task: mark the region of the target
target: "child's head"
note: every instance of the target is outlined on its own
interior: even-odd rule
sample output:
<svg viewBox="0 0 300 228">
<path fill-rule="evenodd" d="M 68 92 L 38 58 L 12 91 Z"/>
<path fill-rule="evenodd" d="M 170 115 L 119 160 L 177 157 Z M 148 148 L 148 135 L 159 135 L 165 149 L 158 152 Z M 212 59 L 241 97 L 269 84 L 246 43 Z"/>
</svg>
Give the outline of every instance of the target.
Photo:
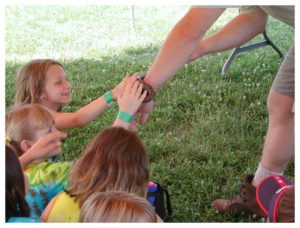
<svg viewBox="0 0 300 228">
<path fill-rule="evenodd" d="M 57 131 L 54 125 L 54 118 L 50 113 L 44 106 L 37 104 L 28 104 L 16 108 L 6 114 L 6 135 L 7 139 L 17 152 L 19 156 L 20 156 L 30 149 L 33 144 L 41 137 L 49 133 L 50 132 Z"/>
<path fill-rule="evenodd" d="M 29 207 L 25 199 L 26 189 L 26 179 L 24 178 L 24 174 L 20 163 L 16 153 L 12 147 L 5 145 L 5 164 L 6 168 L 5 172 L 6 176 L 6 204 L 6 221 L 11 217 L 30 217 L 30 212 Z"/>
<path fill-rule="evenodd" d="M 147 153 L 144 145 L 135 132 L 132 132 L 120 127 L 113 127 L 104 130 L 95 137 L 89 144 L 78 160 L 74 164 L 70 172 L 69 182 L 70 186 L 68 193 L 78 199 L 81 204 L 94 192 L 102 192 L 110 190 L 120 190 L 135 194 L 142 197 L 146 197 L 147 189 L 147 185 L 149 177 L 148 166 L 149 163 Z"/>
<path fill-rule="evenodd" d="M 16 88 L 15 102 L 15 106 L 23 104 L 39 103 L 43 104 L 49 108 L 57 111 L 62 105 L 67 104 L 71 102 L 71 86 L 67 81 L 63 65 L 55 60 L 47 59 L 40 59 L 31 61 L 23 66 L 22 66 L 17 75 Z"/>
<path fill-rule="evenodd" d="M 145 198 L 139 197 L 133 194 L 125 192 L 119 191 L 110 191 L 106 192 L 97 192 L 92 194 L 83 204 L 80 211 L 80 222 L 157 222 L 157 217 L 154 209 Z"/>
</svg>

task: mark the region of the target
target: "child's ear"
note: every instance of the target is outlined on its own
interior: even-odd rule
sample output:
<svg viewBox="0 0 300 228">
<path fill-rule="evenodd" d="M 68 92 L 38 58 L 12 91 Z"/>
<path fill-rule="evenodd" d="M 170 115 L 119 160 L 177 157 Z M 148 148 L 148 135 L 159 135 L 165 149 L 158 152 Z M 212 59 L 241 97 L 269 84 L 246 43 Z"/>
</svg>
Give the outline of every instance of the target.
<svg viewBox="0 0 300 228">
<path fill-rule="evenodd" d="M 31 141 L 27 140 L 22 140 L 20 146 L 22 150 L 24 153 L 29 150 L 32 146 L 32 145 Z"/>
</svg>

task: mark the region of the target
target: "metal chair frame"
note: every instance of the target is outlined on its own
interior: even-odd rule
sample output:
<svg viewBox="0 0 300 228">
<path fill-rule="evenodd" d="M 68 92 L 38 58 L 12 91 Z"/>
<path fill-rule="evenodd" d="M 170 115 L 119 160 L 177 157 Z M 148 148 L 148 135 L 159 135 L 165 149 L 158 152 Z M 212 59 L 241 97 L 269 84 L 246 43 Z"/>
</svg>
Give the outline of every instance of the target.
<svg viewBox="0 0 300 228">
<path fill-rule="evenodd" d="M 226 72 L 230 66 L 237 54 L 255 49 L 263 47 L 270 45 L 276 51 L 280 57 L 281 58 L 283 58 L 283 54 L 282 53 L 279 49 L 270 39 L 267 35 L 266 31 L 265 31 L 261 34 L 263 34 L 265 40 L 257 43 L 252 44 L 234 48 L 224 65 L 222 69 L 221 75 L 224 76 Z"/>
</svg>

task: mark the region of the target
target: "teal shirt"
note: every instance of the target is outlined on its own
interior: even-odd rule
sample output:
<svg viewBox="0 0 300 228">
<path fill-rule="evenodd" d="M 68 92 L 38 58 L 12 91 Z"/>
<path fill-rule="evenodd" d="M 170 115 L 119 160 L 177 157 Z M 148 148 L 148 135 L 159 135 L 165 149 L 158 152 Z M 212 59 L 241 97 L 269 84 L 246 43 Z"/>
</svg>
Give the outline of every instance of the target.
<svg viewBox="0 0 300 228">
<path fill-rule="evenodd" d="M 39 219 L 42 213 L 45 209 L 48 204 L 51 200 L 54 197 L 59 193 L 63 191 L 64 185 L 63 187 L 63 183 L 54 183 L 52 184 L 47 185 L 31 186 L 29 187 L 29 191 L 27 192 L 26 197 L 25 197 L 30 209 L 30 216 L 33 218 L 37 218 Z"/>
<path fill-rule="evenodd" d="M 13 217 L 9 218 L 7 222 L 10 223 L 33 223 L 42 222 L 38 219 L 29 217 Z"/>
</svg>

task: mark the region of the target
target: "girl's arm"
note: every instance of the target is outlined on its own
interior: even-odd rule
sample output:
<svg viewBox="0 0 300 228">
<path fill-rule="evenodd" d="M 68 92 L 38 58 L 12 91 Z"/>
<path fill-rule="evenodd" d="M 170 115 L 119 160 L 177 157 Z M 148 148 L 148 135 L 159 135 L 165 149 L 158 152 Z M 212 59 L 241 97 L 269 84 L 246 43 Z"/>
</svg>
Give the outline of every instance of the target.
<svg viewBox="0 0 300 228">
<path fill-rule="evenodd" d="M 119 112 L 117 117 L 113 125 L 113 126 L 124 127 L 125 129 L 129 129 L 130 124 L 132 120 L 132 117 L 136 112 L 145 98 L 147 94 L 147 90 L 142 93 L 143 84 L 137 80 L 137 73 L 135 73 L 130 79 L 122 97 L 119 93 L 117 100 L 119 108 Z"/>
<path fill-rule="evenodd" d="M 51 200 L 46 207 L 41 216 L 41 218 L 40 216 L 42 222 L 48 222 L 49 215 L 54 204 L 59 195 L 59 194 L 57 195 L 53 198 Z"/>
<path fill-rule="evenodd" d="M 55 120 L 55 127 L 59 130 L 70 129 L 68 128 L 82 127 L 84 126 L 93 120 L 106 110 L 108 103 L 104 96 L 104 95 L 81 108 L 77 111 L 73 113 L 65 113 L 55 112 L 53 113 Z M 123 81 L 111 91 L 112 95 L 112 97 L 114 100 L 117 98 L 118 94 L 123 92 L 129 78 L 128 74 Z"/>
<path fill-rule="evenodd" d="M 59 130 L 63 130 L 78 127 L 82 127 L 84 126 L 93 120 L 103 112 L 105 111 L 108 105 L 108 104 L 104 98 L 104 96 L 102 96 L 88 104 L 77 111 L 73 113 L 54 112 L 53 115 L 55 119 L 55 127 Z"/>
</svg>

